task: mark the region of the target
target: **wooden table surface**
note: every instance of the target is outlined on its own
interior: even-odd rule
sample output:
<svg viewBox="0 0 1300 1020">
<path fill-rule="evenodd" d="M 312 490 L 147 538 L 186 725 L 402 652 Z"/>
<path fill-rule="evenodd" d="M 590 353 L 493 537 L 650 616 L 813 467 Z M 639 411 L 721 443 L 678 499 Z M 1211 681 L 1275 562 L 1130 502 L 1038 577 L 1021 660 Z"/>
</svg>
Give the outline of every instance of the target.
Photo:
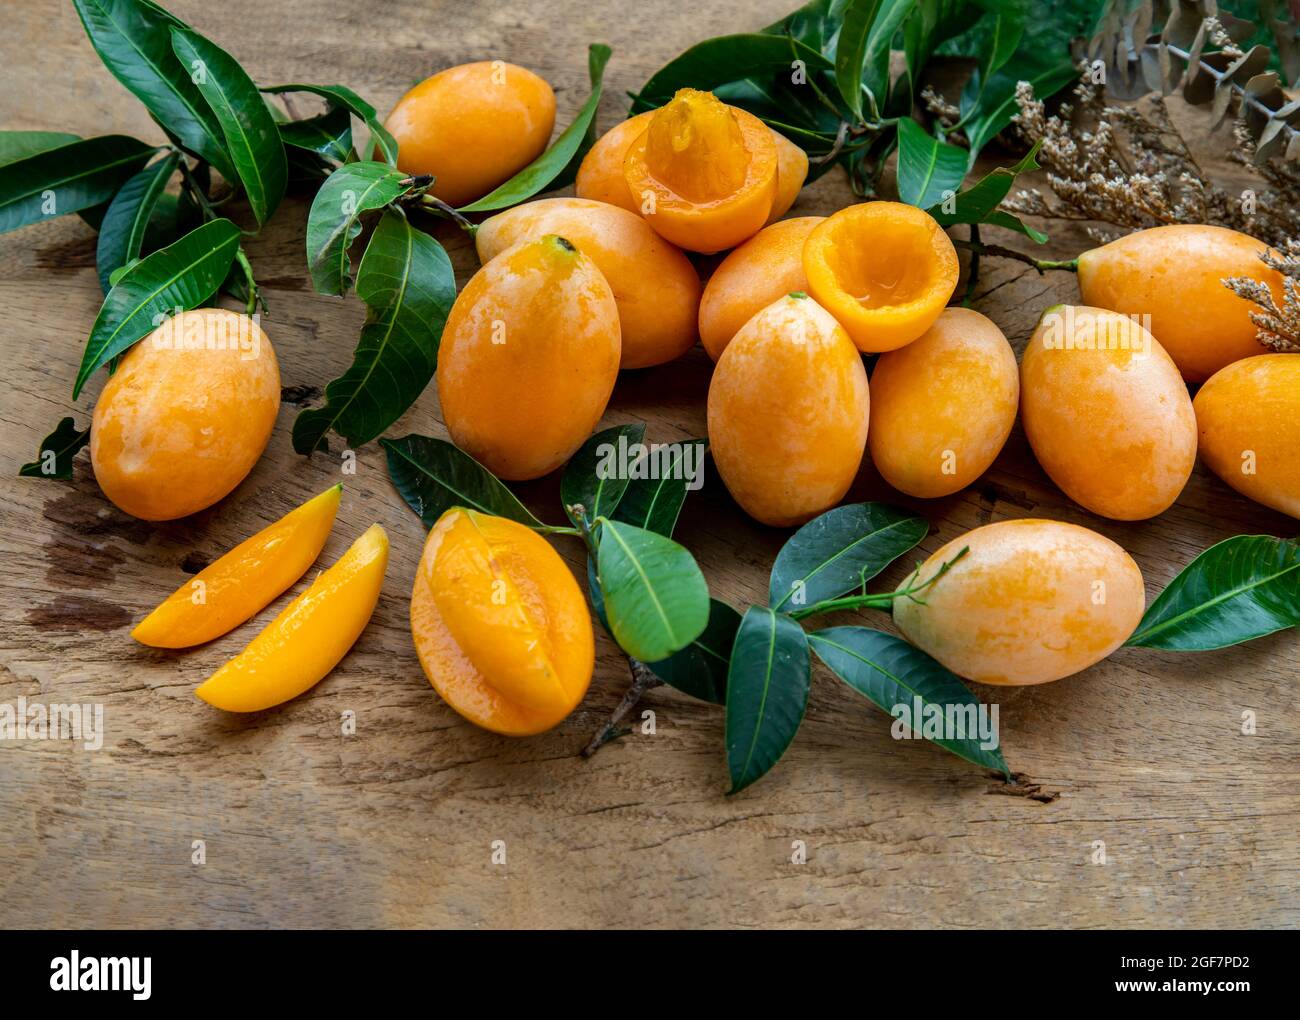
<svg viewBox="0 0 1300 1020">
<path fill-rule="evenodd" d="M 95 392 L 70 403 L 71 382 L 101 297 L 94 270 L 95 235 L 74 216 L 0 237 L 0 306 L 3 310 L 0 463 L 8 478 L 0 527 L 0 700 L 102 703 L 107 731 L 100 751 L 61 741 L 0 741 L 0 925 L 11 926 L 1293 926 L 1300 922 L 1298 641 L 1294 630 L 1223 652 L 1183 655 L 1126 648 L 1083 674 L 1037 688 L 978 691 L 999 704 L 1005 757 L 1043 796 L 1015 796 L 979 769 L 927 743 L 891 740 L 889 720 L 818 666 L 806 721 L 784 761 L 760 783 L 728 799 L 720 710 L 664 688 L 645 699 L 658 724 L 582 760 L 577 753 L 626 690 L 627 662 L 602 633 L 591 693 L 564 725 L 541 737 L 514 741 L 473 728 L 438 699 L 423 676 L 408 633 L 408 597 L 425 530 L 392 489 L 377 445 L 359 450 L 356 476 L 339 476 L 341 440 L 307 461 L 291 452 L 290 426 L 300 403 L 348 364 L 364 314 L 359 302 L 314 294 L 303 261 L 306 198 L 294 196 L 248 249 L 271 306 L 264 323 L 279 356 L 287 396 L 268 449 L 248 479 L 218 506 L 184 521 L 152 525 L 124 516 L 99 493 L 83 451 L 71 483 L 14 477 L 62 414 L 86 422 Z M 729 0 L 690 8 L 655 0 L 625 7 L 552 1 L 362 4 L 175 0 L 175 11 L 232 52 L 259 82 L 344 82 L 386 110 L 411 83 L 453 62 L 499 57 L 528 65 L 554 83 L 563 124 L 586 96 L 586 43 L 612 44 L 601 128 L 622 117 L 624 94 L 691 41 L 772 21 L 794 0 Z M 210 645 L 182 654 L 145 649 L 128 638 L 129 626 L 195 569 L 340 478 L 346 497 L 322 562 L 331 562 L 371 522 L 382 522 L 394 544 L 379 609 L 353 652 L 316 690 L 280 708 L 243 718 L 217 713 L 192 696 L 193 687 L 249 640 L 285 603 Z M 1198 550 L 1235 533 L 1295 534 L 1295 522 L 1247 502 L 1199 467 L 1176 506 L 1151 522 L 1105 522 L 1068 503 L 1036 464 L 1018 427 L 992 471 L 966 492 L 926 504 L 898 497 L 865 465 L 850 499 L 893 499 L 932 521 L 926 552 L 979 523 L 1033 514 L 1087 525 L 1123 544 L 1144 571 L 1150 599 Z M 140 106 L 100 66 L 69 4 L 43 0 L 10 11 L 0 43 L 0 127 L 161 137 Z M 748 521 L 713 474 L 689 501 L 677 536 L 696 554 L 714 594 L 740 607 L 764 599 L 768 568 L 787 533 Z M 704 434 L 709 362 L 698 347 L 678 363 L 621 377 L 605 424 L 644 419 L 655 442 Z M 977 301 L 1020 349 L 1043 307 L 1078 298 L 1073 278 L 987 262 Z M 795 213 L 826 213 L 852 200 L 837 171 L 803 194 Z M 444 434 L 434 386 L 390 432 Z M 559 522 L 558 480 L 516 487 L 536 513 Z M 1049 252 L 1072 255 L 1090 244 L 1079 229 L 1055 223 Z M 462 282 L 476 268 L 472 250 L 451 227 L 443 234 Z M 578 544 L 559 538 L 560 553 L 581 573 Z M 1241 733 L 1244 711 L 1256 713 L 1258 733 Z M 356 735 L 342 735 L 341 715 L 355 712 Z M 807 863 L 791 863 L 795 840 L 807 845 Z M 504 840 L 505 864 L 493 863 L 494 842 Z"/>
</svg>

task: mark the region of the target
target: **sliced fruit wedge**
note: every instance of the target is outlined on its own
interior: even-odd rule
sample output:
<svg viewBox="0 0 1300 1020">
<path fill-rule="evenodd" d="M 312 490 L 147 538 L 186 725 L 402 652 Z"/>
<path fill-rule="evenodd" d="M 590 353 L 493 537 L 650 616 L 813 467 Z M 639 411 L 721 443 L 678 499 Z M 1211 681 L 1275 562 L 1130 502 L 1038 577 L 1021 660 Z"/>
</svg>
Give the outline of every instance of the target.
<svg viewBox="0 0 1300 1020">
<path fill-rule="evenodd" d="M 340 501 L 341 485 L 336 485 L 288 513 L 282 518 L 238 545 L 181 586 L 133 629 L 131 636 L 144 645 L 163 648 L 186 648 L 213 640 L 253 617 L 300 578 L 316 560 L 332 528 Z"/>
<path fill-rule="evenodd" d="M 385 530 L 378 523 L 366 531 L 333 566 L 321 573 L 308 589 L 297 597 L 238 655 L 197 688 L 196 695 L 210 705 L 230 712 L 252 712 L 270 708 L 300 695 L 325 677 L 355 643 L 373 614 L 381 589 L 389 555 L 389 543 Z"/>
</svg>

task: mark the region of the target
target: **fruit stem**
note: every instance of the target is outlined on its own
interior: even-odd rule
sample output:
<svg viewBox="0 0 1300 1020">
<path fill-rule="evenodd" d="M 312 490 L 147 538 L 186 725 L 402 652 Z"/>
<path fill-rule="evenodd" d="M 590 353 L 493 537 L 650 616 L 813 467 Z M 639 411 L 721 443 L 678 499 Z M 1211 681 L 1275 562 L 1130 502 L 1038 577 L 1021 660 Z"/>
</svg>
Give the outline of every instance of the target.
<svg viewBox="0 0 1300 1020">
<path fill-rule="evenodd" d="M 179 164 L 182 174 L 183 184 L 186 190 L 199 206 L 204 215 L 205 221 L 209 221 L 217 218 L 217 214 L 209 198 L 194 176 L 183 154 Z"/>
<path fill-rule="evenodd" d="M 969 265 L 967 285 L 962 301 L 962 306 L 969 308 L 973 300 L 975 289 L 979 279 L 980 269 L 981 252 L 977 250 L 972 250 Z M 974 244 L 980 244 L 980 233 L 978 224 L 970 224 L 970 241 Z"/>
<path fill-rule="evenodd" d="M 965 241 L 954 238 L 953 245 L 976 254 L 1017 260 L 1033 267 L 1040 275 L 1049 270 L 1057 270 L 1078 272 L 1078 258 L 1063 260 L 1037 259 L 1026 253 L 998 245 L 985 244 L 976 240 Z"/>
<path fill-rule="evenodd" d="M 251 265 L 241 246 L 236 251 L 236 259 L 244 274 L 248 294 L 246 305 L 246 314 L 251 317 L 256 313 L 259 304 L 265 312 L 266 305 L 255 279 Z"/>
<path fill-rule="evenodd" d="M 868 608 L 889 609 L 897 598 L 906 598 L 919 604 L 926 604 L 916 595 L 932 585 L 968 553 L 970 547 L 963 547 L 953 558 L 941 564 L 934 574 L 926 580 L 907 585 L 892 592 L 872 594 L 860 594 L 825 600 L 789 613 L 795 621 L 828 612 Z"/>
<path fill-rule="evenodd" d="M 419 196 L 418 201 L 425 209 L 436 214 L 452 220 L 473 238 L 477 234 L 478 226 L 449 204 L 427 193 Z"/>
<path fill-rule="evenodd" d="M 590 758 L 605 744 L 632 733 L 631 728 L 618 726 L 632 711 L 645 693 L 664 683 L 643 662 L 629 656 L 628 660 L 633 682 L 604 726 L 595 734 L 581 753 L 582 758 Z"/>
</svg>

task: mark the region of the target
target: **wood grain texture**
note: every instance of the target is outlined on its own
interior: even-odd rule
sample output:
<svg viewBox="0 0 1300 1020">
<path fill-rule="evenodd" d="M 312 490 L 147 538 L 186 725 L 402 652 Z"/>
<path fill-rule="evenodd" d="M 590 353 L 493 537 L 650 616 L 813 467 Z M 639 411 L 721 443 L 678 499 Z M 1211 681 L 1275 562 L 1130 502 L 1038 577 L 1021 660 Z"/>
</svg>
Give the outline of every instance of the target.
<svg viewBox="0 0 1300 1020">
<path fill-rule="evenodd" d="M 583 760 L 577 754 L 626 689 L 627 663 L 601 634 L 596 677 L 584 705 L 556 731 L 530 740 L 501 739 L 464 723 L 429 689 L 410 643 L 406 606 L 424 530 L 391 489 L 377 445 L 362 449 L 322 562 L 332 562 L 370 522 L 382 522 L 394 546 L 378 613 L 344 664 L 306 697 L 246 719 L 218 714 L 191 696 L 195 685 L 244 645 L 284 602 L 211 645 L 181 655 L 144 649 L 128 639 L 129 626 L 196 568 L 339 478 L 340 439 L 308 461 L 290 450 L 294 403 L 285 402 L 267 453 L 237 492 L 185 522 L 151 525 L 127 518 L 100 495 L 83 452 L 68 484 L 14 477 L 62 414 L 86 421 L 103 375 L 76 407 L 68 394 L 99 301 L 92 232 L 73 216 L 0 237 L 0 301 L 6 384 L 0 388 L 0 463 L 8 477 L 0 526 L 0 701 L 101 702 L 107 733 L 98 752 L 56 741 L 0 742 L 0 925 L 11 926 L 1294 926 L 1300 922 L 1299 653 L 1294 630 L 1231 650 L 1191 656 L 1126 649 L 1083 674 L 1039 688 L 979 691 L 1000 703 L 1003 746 L 1010 765 L 1059 797 L 1048 803 L 1011 795 L 979 770 L 930 745 L 891 740 L 887 718 L 818 667 L 806 722 L 782 764 L 753 788 L 727 799 L 721 711 L 661 687 L 645 699 L 658 723 Z M 586 96 L 586 43 L 605 40 L 614 47 L 600 125 L 621 117 L 625 93 L 692 40 L 770 22 L 794 0 L 729 0 L 691 8 L 656 0 L 624 7 L 547 0 L 459 3 L 404 2 L 351 10 L 325 2 L 175 1 L 176 12 L 231 51 L 259 82 L 344 82 L 386 110 L 411 83 L 451 63 L 497 56 L 531 66 L 555 84 L 563 124 Z M 1295 522 L 1247 502 L 1199 467 L 1175 508 L 1141 525 L 1101 521 L 1069 503 L 1043 474 L 1018 428 L 992 471 L 963 494 L 927 503 L 898 498 L 866 465 L 850 498 L 883 498 L 915 508 L 933 522 L 926 553 L 970 527 L 1009 516 L 1044 515 L 1093 527 L 1133 552 L 1153 596 L 1198 550 L 1235 533 L 1295 534 Z M 160 136 L 139 105 L 100 67 L 68 3 L 43 0 L 11 10 L 0 44 L 0 127 Z M 348 364 L 364 314 L 360 304 L 315 295 L 303 264 L 306 198 L 295 195 L 248 249 L 271 306 L 263 324 L 276 345 L 285 386 L 313 394 Z M 678 537 L 696 553 L 714 594 L 740 607 L 765 597 L 767 571 L 786 533 L 749 522 L 712 474 L 685 511 Z M 656 442 L 703 435 L 709 361 L 698 348 L 676 364 L 622 377 L 605 423 L 645 420 Z M 1073 278 L 986 261 L 977 304 L 1021 348 L 1042 308 L 1078 297 Z M 841 174 L 833 172 L 801 197 L 796 214 L 827 212 L 851 201 Z M 444 434 L 433 386 L 390 433 Z M 516 487 L 535 513 L 560 523 L 557 478 Z M 1077 226 L 1053 223 L 1049 253 L 1069 256 L 1091 244 Z M 462 282 L 476 268 L 472 248 L 451 227 L 441 231 Z M 581 575 L 580 548 L 561 538 L 556 546 Z M 1245 709 L 1258 713 L 1258 735 L 1240 733 Z M 793 840 L 807 842 L 807 864 L 790 863 Z M 492 841 L 505 840 L 506 865 L 492 864 Z M 356 713 L 356 736 L 341 735 L 343 712 Z M 1094 841 L 1104 841 L 1108 864 L 1090 864 Z M 195 839 L 206 841 L 206 864 L 190 863 Z"/>
</svg>

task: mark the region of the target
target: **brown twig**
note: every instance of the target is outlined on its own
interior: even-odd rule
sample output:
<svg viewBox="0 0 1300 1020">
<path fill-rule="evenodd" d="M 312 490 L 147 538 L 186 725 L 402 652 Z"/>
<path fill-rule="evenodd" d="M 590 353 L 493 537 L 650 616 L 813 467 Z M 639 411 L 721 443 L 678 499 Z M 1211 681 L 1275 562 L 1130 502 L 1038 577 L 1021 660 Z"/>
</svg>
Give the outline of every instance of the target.
<svg viewBox="0 0 1300 1020">
<path fill-rule="evenodd" d="M 604 745 L 631 732 L 630 728 L 618 728 L 624 719 L 631 713 L 645 693 L 663 683 L 645 664 L 636 659 L 629 657 L 629 664 L 632 677 L 632 683 L 604 726 L 593 737 L 581 753 L 582 757 L 589 758 Z"/>
</svg>

